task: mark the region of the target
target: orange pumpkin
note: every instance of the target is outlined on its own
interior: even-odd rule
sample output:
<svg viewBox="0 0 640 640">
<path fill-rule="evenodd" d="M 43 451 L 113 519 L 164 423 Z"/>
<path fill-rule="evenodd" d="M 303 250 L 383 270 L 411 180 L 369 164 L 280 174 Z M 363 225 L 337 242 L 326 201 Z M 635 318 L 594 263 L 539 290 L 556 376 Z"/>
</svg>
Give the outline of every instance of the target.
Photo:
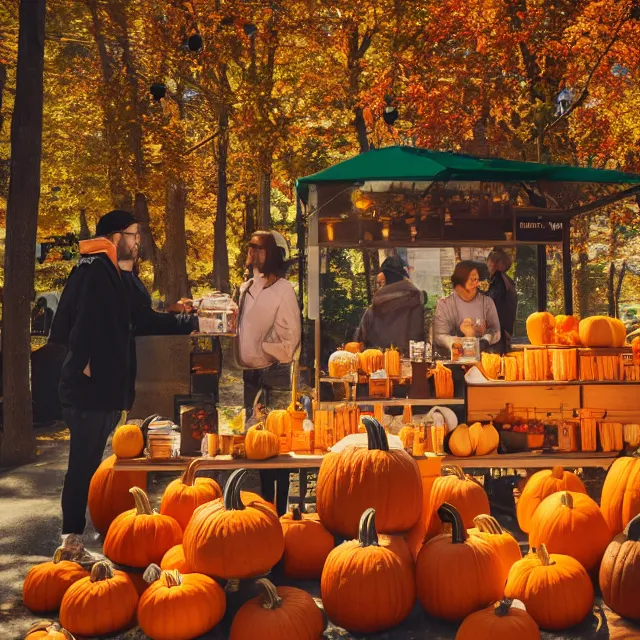
<svg viewBox="0 0 640 640">
<path fill-rule="evenodd" d="M 351 353 L 358 354 L 364 350 L 364 343 L 360 342 L 349 342 L 344 345 L 344 350 Z"/>
<path fill-rule="evenodd" d="M 61 546 L 56 552 L 51 561 L 36 565 L 29 570 L 23 584 L 23 602 L 26 607 L 33 612 L 40 613 L 59 610 L 62 599 L 68 588 L 77 581 L 89 575 L 87 571 L 77 563 L 71 560 L 71 555 Z"/>
<path fill-rule="evenodd" d="M 607 347 L 616 348 L 621 347 L 625 344 L 626 338 L 626 326 L 618 319 L 605 316 L 591 316 L 581 320 L 579 324 L 579 335 L 581 343 L 586 347 Z"/>
<path fill-rule="evenodd" d="M 121 571 L 114 571 L 108 562 L 102 561 L 94 564 L 90 576 L 84 578 L 70 586 L 63 598 L 60 609 L 60 623 L 71 632 L 78 635 L 91 637 L 112 634 L 130 625 L 134 621 L 139 595 L 127 574 Z"/>
<path fill-rule="evenodd" d="M 421 511 L 422 493 L 421 477 L 416 461 L 405 450 L 390 450 L 386 433 L 378 421 L 365 415 L 361 420 L 368 434 L 368 448 L 350 446 L 338 453 L 329 453 L 324 456 L 318 475 L 316 490 L 317 511 L 323 524 L 329 531 L 347 538 L 356 538 L 359 522 L 356 515 L 371 507 L 375 509 L 379 532 L 395 533 L 409 530 L 417 521 Z"/>
<path fill-rule="evenodd" d="M 494 548 L 502 566 L 503 584 L 506 582 L 511 566 L 522 558 L 520 546 L 516 540 L 511 534 L 504 530 L 497 520 L 491 516 L 483 514 L 476 517 L 474 520 L 475 527 L 467 531 L 470 536 L 477 536 L 484 540 Z"/>
<path fill-rule="evenodd" d="M 528 612 L 540 627 L 553 631 L 566 629 L 580 623 L 593 608 L 594 592 L 591 580 L 583 566 L 574 558 L 558 554 L 549 555 L 543 543 L 536 550 L 514 564 L 510 571 L 505 590 L 505 597 L 522 601 L 525 605 Z"/>
<path fill-rule="evenodd" d="M 367 509 L 360 519 L 357 539 L 346 542 L 335 548 L 328 556 L 321 576 L 321 592 L 324 608 L 331 621 L 351 632 L 362 633 L 375 633 L 394 627 L 405 619 L 412 609 L 415 599 L 415 583 L 413 563 L 408 558 L 408 550 L 400 554 L 388 546 L 378 544 L 375 522 L 376 514 L 375 509 Z M 374 607 L 371 599 L 365 596 L 370 593 L 375 594 Z"/>
<path fill-rule="evenodd" d="M 455 640 L 539 640 L 541 636 L 539 628 L 535 621 L 526 611 L 525 606 L 508 599 L 504 599 L 486 608 L 471 614 L 464 620 L 457 633 Z"/>
<path fill-rule="evenodd" d="M 581 344 L 579 334 L 579 321 L 575 316 L 569 315 L 557 315 L 555 318 L 555 326 L 554 341 L 556 344 L 577 346 Z"/>
<path fill-rule="evenodd" d="M 28 630 L 24 640 L 75 640 L 74 636 L 60 626 L 57 622 L 45 621 L 41 621 L 33 624 Z"/>
<path fill-rule="evenodd" d="M 414 436 L 414 427 L 410 426 L 405 426 L 400 429 L 398 435 L 405 449 L 409 452 L 411 452 L 413 448 Z"/>
<path fill-rule="evenodd" d="M 328 366 L 329 376 L 336 378 L 343 378 L 352 374 L 357 373 L 358 365 L 358 356 L 351 352 L 343 350 L 338 350 L 329 356 Z"/>
<path fill-rule="evenodd" d="M 263 460 L 279 455 L 280 450 L 280 441 L 278 436 L 265 428 L 263 423 L 258 423 L 248 429 L 245 441 L 245 448 L 247 459 Z"/>
<path fill-rule="evenodd" d="M 88 506 L 93 524 L 96 530 L 104 536 L 115 517 L 134 507 L 134 500 L 129 491 L 134 486 L 146 490 L 147 476 L 147 471 L 114 471 L 113 467 L 117 459 L 115 455 L 111 455 L 101 463 L 91 480 L 88 496 Z"/>
<path fill-rule="evenodd" d="M 451 534 L 442 534 L 426 542 L 420 551 L 416 563 L 416 578 L 418 598 L 429 615 L 453 621 L 461 620 L 473 612 L 501 598 L 503 594 L 504 582 L 501 561 L 495 549 L 479 536 L 468 536 L 460 514 L 453 505 L 445 503 L 438 508 L 438 516 L 444 522 L 450 523 L 452 528 Z M 464 585 L 464 589 L 460 589 L 460 585 Z"/>
<path fill-rule="evenodd" d="M 555 320 L 554 316 L 545 311 L 543 312 L 535 312 L 528 317 L 526 323 L 526 330 L 529 341 L 532 345 L 542 345 L 553 344 L 554 340 Z"/>
<path fill-rule="evenodd" d="M 267 430 L 279 437 L 287 434 L 291 430 L 290 415 L 287 409 L 282 409 L 278 410 L 272 410 L 267 415 L 265 425 Z"/>
<path fill-rule="evenodd" d="M 294 579 L 305 580 L 319 579 L 327 556 L 335 546 L 334 537 L 324 527 L 320 521 L 318 514 L 302 514 L 298 506 L 293 504 L 289 513 L 284 515 L 280 518 L 284 537 L 284 571 L 286 576 Z"/>
<path fill-rule="evenodd" d="M 262 501 L 254 501 L 245 506 L 240 496 L 240 484 L 247 473 L 247 469 L 238 469 L 232 473 L 227 482 L 223 498 L 200 506 L 195 512 L 185 531 L 183 544 L 186 561 L 197 572 L 225 579 L 241 579 L 255 577 L 265 574 L 280 560 L 284 550 L 284 539 L 281 525 L 276 514 Z"/>
<path fill-rule="evenodd" d="M 141 489 L 134 487 L 130 490 L 134 497 L 136 507 L 118 516 L 110 526 L 104 541 L 103 549 L 105 556 L 116 563 L 133 567 L 143 568 L 152 563 L 159 563 L 166 552 L 175 545 L 180 543 L 182 539 L 182 530 L 176 520 L 169 516 L 160 514 L 152 510 L 148 497 Z"/>
<path fill-rule="evenodd" d="M 141 428 L 134 424 L 126 424 L 117 428 L 112 439 L 112 449 L 115 455 L 119 458 L 133 458 L 141 455 L 144 448 L 144 437 Z"/>
<path fill-rule="evenodd" d="M 160 564 L 160 568 L 164 570 L 170 570 L 174 569 L 179 571 L 182 574 L 192 573 L 191 567 L 188 564 L 184 555 L 184 549 L 181 543 L 170 548 L 164 555 Z"/>
<path fill-rule="evenodd" d="M 526 533 L 531 532 L 531 521 L 536 510 L 542 501 L 551 494 L 561 491 L 570 491 L 576 493 L 588 493 L 582 482 L 574 473 L 565 470 L 561 467 L 555 467 L 550 470 L 541 470 L 532 475 L 527 482 L 521 494 L 516 506 L 517 517 L 520 528 Z"/>
<path fill-rule="evenodd" d="M 259 630 L 260 640 L 317 640 L 321 638 L 326 625 L 324 617 L 311 595 L 301 589 L 284 586 L 276 587 L 266 579 L 261 579 L 256 582 L 261 590 L 261 594 L 242 605 L 234 617 L 230 631 L 229 640 L 252 640 L 257 637 L 255 630 Z"/>
<path fill-rule="evenodd" d="M 211 577 L 195 573 L 182 576 L 178 570 L 165 571 L 152 564 L 145 573 L 145 577 L 151 584 L 141 597 L 137 609 L 137 621 L 144 634 L 155 640 L 188 640 L 203 635 L 220 622 L 226 610 L 226 599 L 224 591 Z"/>
<path fill-rule="evenodd" d="M 475 422 L 469 427 L 465 424 L 458 425 L 451 433 L 449 440 L 449 447 L 453 455 L 460 457 L 468 457 L 474 455 L 486 455 L 496 451 L 500 442 L 500 437 L 497 431 L 491 422 L 483 425 L 479 422 Z"/>
<path fill-rule="evenodd" d="M 589 572 L 597 567 L 611 538 L 611 533 L 597 504 L 586 494 L 566 492 L 554 493 L 545 499 L 536 511 L 533 518 L 529 540 L 531 548 L 538 548 L 543 542 L 550 552 L 575 557 Z"/>
<path fill-rule="evenodd" d="M 604 602 L 617 614 L 626 618 L 640 621 L 640 599 L 638 595 L 640 591 L 640 514 L 628 523 L 623 533 L 617 535 L 607 548 L 600 567 L 599 582 Z"/>
<path fill-rule="evenodd" d="M 640 514 L 640 457 L 623 457 L 616 460 L 609 469 L 603 486 L 601 498 L 601 507 L 602 513 L 613 535 L 619 534 L 636 515 Z"/>
<path fill-rule="evenodd" d="M 360 368 L 365 374 L 370 375 L 374 372 L 384 368 L 384 355 L 382 351 L 378 349 L 367 349 L 361 353 L 359 358 Z"/>
<path fill-rule="evenodd" d="M 216 481 L 211 478 L 203 477 L 196 478 L 195 476 L 203 459 L 196 458 L 191 462 L 181 478 L 172 481 L 166 488 L 161 502 L 160 513 L 174 518 L 184 531 L 193 513 L 198 506 L 222 496 L 222 490 Z"/>
</svg>

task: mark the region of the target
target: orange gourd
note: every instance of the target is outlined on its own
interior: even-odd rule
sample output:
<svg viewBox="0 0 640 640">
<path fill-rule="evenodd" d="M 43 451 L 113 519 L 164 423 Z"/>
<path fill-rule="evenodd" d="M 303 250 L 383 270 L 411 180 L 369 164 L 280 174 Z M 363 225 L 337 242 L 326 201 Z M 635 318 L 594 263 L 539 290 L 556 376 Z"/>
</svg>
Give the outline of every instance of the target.
<svg viewBox="0 0 640 640">
<path fill-rule="evenodd" d="M 491 422 L 483 425 L 479 422 L 475 422 L 469 427 L 465 424 L 458 425 L 452 432 L 449 441 L 449 448 L 453 454 L 458 457 L 468 457 L 474 455 L 486 455 L 496 451 L 500 442 L 500 437 L 497 431 Z"/>
<path fill-rule="evenodd" d="M 579 328 L 579 321 L 575 316 L 569 315 L 557 315 L 555 318 L 554 343 L 556 344 L 576 346 L 580 345 Z"/>
<path fill-rule="evenodd" d="M 344 350 L 351 353 L 358 354 L 364 350 L 364 343 L 358 342 L 349 342 L 344 345 Z"/>
<path fill-rule="evenodd" d="M 534 312 L 527 318 L 526 325 L 526 331 L 530 343 L 535 346 L 542 345 L 553 344 L 554 340 L 555 320 L 554 316 L 545 311 L 543 312 Z"/>
<path fill-rule="evenodd" d="M 539 640 L 541 636 L 539 628 L 535 621 L 526 611 L 525 606 L 508 599 L 504 599 L 486 608 L 471 614 L 464 620 L 457 633 L 455 640 Z"/>
<path fill-rule="evenodd" d="M 265 425 L 267 430 L 273 433 L 279 437 L 287 434 L 291 429 L 290 415 L 288 410 L 284 409 L 277 410 L 271 410 L 267 415 Z"/>
<path fill-rule="evenodd" d="M 160 568 L 164 570 L 170 570 L 174 569 L 179 571 L 182 574 L 192 573 L 191 568 L 187 562 L 184 553 L 184 549 L 181 543 L 170 548 L 164 555 L 160 564 Z"/>
<path fill-rule="evenodd" d="M 248 459 L 262 460 L 277 456 L 280 451 L 280 441 L 278 436 L 274 433 L 266 429 L 263 423 L 258 423 L 248 429 L 245 441 L 245 447 L 246 455 Z"/>
<path fill-rule="evenodd" d="M 144 448 L 144 437 L 141 428 L 134 424 L 126 424 L 117 428 L 113 436 L 111 445 L 114 453 L 118 458 L 133 458 L 141 455 Z"/>
<path fill-rule="evenodd" d="M 619 458 L 611 465 L 604 482 L 601 498 L 601 507 L 602 513 L 613 535 L 619 534 L 636 515 L 640 514 L 640 457 L 632 456 Z"/>
<path fill-rule="evenodd" d="M 626 326 L 618 319 L 605 316 L 591 316 L 581 320 L 579 324 L 579 335 L 581 343 L 586 347 L 605 347 L 616 348 L 621 347 L 625 344 L 626 338 Z"/>
</svg>

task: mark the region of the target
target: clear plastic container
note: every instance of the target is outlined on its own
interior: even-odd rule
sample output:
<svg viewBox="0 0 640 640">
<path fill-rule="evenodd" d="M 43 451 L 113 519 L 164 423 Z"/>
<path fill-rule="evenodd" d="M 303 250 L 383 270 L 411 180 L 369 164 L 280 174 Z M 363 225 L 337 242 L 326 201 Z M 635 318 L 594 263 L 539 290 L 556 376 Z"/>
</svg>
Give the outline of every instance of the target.
<svg viewBox="0 0 640 640">
<path fill-rule="evenodd" d="M 199 328 L 200 332 L 214 335 L 219 334 L 230 334 L 234 335 L 237 333 L 238 307 L 231 297 L 226 294 L 215 292 L 203 298 L 199 301 L 197 314 L 199 321 Z"/>
</svg>

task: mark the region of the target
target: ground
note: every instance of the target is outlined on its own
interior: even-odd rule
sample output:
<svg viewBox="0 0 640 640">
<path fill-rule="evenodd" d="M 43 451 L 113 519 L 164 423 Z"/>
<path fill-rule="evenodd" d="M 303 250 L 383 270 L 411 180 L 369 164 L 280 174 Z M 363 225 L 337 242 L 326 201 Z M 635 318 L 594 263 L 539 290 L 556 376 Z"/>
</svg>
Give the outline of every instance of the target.
<svg viewBox="0 0 640 640">
<path fill-rule="evenodd" d="M 24 608 L 21 602 L 21 589 L 24 578 L 31 565 L 49 560 L 58 543 L 61 527 L 59 497 L 66 466 L 68 447 L 67 432 L 63 429 L 50 428 L 39 432 L 37 462 L 0 473 L 0 640 L 20 640 L 31 623 L 39 619 Z M 635 627 L 623 621 L 596 601 L 593 614 L 578 628 L 562 635 L 542 634 L 545 640 L 609 639 L 620 640 L 640 639 L 640 627 Z M 370 640 L 454 640 L 456 631 L 456 626 L 443 624 L 428 618 L 417 605 L 411 615 L 403 625 L 391 631 L 373 636 L 367 636 Z M 163 488 L 171 477 L 167 474 L 152 474 L 149 485 L 152 502 L 158 504 Z M 144 640 L 145 636 L 137 628 L 114 636 L 114 640 Z M 356 638 L 342 630 L 329 626 L 324 638 Z M 222 640 L 227 637 L 227 631 L 222 627 L 204 636 L 200 640 Z M 100 552 L 100 541 L 96 539 L 95 531 L 89 525 L 89 548 Z M 317 583 L 299 584 L 319 600 L 319 587 Z M 233 608 L 234 604 L 230 598 L 228 607 Z"/>
</svg>

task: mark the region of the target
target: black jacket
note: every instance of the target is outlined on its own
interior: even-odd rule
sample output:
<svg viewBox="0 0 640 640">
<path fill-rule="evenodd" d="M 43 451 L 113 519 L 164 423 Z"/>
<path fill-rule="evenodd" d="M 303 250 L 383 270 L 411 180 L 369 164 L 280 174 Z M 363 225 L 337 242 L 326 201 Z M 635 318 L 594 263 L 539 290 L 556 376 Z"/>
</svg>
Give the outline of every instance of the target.
<svg viewBox="0 0 640 640">
<path fill-rule="evenodd" d="M 72 271 L 63 292 L 52 326 L 49 342 L 66 346 L 68 351 L 62 367 L 59 388 L 61 405 L 87 410 L 121 410 L 129 408 L 131 390 L 134 383 L 130 376 L 133 333 L 126 290 L 114 261 L 115 251 L 109 256 L 104 249 L 106 240 L 98 239 L 81 244 L 81 258 Z M 90 377 L 83 372 L 88 363 L 91 371 Z"/>
<path fill-rule="evenodd" d="M 517 308 L 517 293 L 515 285 L 512 279 L 507 275 L 501 271 L 497 271 L 490 280 L 490 284 L 486 294 L 494 301 L 504 339 L 506 334 L 507 340 L 513 335 Z"/>
</svg>

